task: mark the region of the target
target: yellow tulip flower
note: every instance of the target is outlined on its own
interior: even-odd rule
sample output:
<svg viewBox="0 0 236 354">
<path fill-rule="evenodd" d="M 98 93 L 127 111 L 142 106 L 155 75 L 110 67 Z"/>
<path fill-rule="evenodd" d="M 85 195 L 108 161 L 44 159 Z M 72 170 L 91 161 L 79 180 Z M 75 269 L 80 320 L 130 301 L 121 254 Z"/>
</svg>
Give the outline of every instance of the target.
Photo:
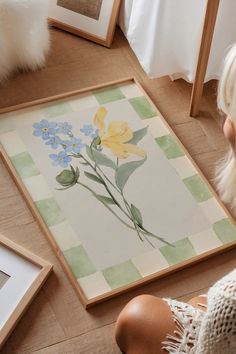
<svg viewBox="0 0 236 354">
<path fill-rule="evenodd" d="M 94 118 L 94 124 L 98 130 L 98 134 L 101 140 L 101 145 L 106 147 L 110 149 L 110 150 L 115 156 L 119 158 L 124 159 L 129 158 L 130 154 L 134 154 L 144 158 L 146 156 L 146 152 L 137 146 L 136 145 L 125 143 L 132 139 L 133 135 L 133 131 L 128 126 L 127 122 L 121 120 L 112 122 L 108 124 L 107 130 L 105 132 L 105 125 L 104 120 L 107 114 L 105 107 L 100 107 L 97 112 Z"/>
</svg>

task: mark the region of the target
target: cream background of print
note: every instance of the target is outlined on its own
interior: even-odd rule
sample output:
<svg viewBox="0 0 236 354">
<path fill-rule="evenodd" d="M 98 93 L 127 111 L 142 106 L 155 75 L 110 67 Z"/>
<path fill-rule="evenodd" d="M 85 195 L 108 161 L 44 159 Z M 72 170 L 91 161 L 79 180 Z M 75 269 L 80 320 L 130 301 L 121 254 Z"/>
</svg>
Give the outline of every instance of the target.
<svg viewBox="0 0 236 354">
<path fill-rule="evenodd" d="M 98 103 L 94 95 L 87 93 L 83 94 L 81 94 L 79 98 L 77 96 L 69 98 L 68 100 L 74 112 L 75 111 L 79 111 L 93 107 L 98 105 Z"/>
<path fill-rule="evenodd" d="M 169 265 L 165 258 L 164 257 L 160 252 L 158 249 L 156 249 L 152 251 L 138 256 L 134 258 L 132 258 L 132 261 L 135 266 L 143 277 L 150 275 L 156 272 L 164 269 L 168 267 Z"/>
<path fill-rule="evenodd" d="M 69 249 L 80 245 L 81 243 L 78 237 L 68 221 L 66 220 L 59 224 L 53 226 L 49 228 L 55 239 L 61 251 L 65 251 Z"/>
<path fill-rule="evenodd" d="M 53 197 L 53 194 L 48 185 L 45 179 L 42 175 L 36 175 L 38 176 L 34 176 L 24 179 L 23 181 L 33 200 L 34 201 L 36 201 Z"/>
<path fill-rule="evenodd" d="M 18 131 L 12 131 L 0 135 L 0 140 L 6 151 L 8 155 L 9 156 L 13 156 L 26 151 L 26 148 L 22 140 L 17 132 Z"/>
<path fill-rule="evenodd" d="M 79 279 L 78 280 L 78 281 L 82 288 L 87 298 L 90 299 L 103 294 L 107 292 L 111 291 L 111 289 L 109 285 L 108 285 L 101 272 L 97 272 L 93 274 Z"/>
<path fill-rule="evenodd" d="M 2 134 L 11 131 L 15 130 L 14 120 L 13 119 L 10 115 L 10 113 L 6 113 L 1 116 L 0 114 L 0 134 Z"/>
<path fill-rule="evenodd" d="M 174 159 L 170 159 L 169 161 L 170 163 L 174 168 L 182 180 L 183 179 L 184 179 L 192 176 L 198 173 L 194 166 L 191 163 L 186 156 L 182 156 Z"/>
<path fill-rule="evenodd" d="M 204 202 L 199 203 L 199 205 L 202 209 L 208 218 L 211 223 L 213 224 L 218 221 L 220 220 L 228 217 L 227 215 L 214 197 Z"/>
<path fill-rule="evenodd" d="M 207 230 L 197 234 L 189 236 L 189 239 L 194 247 L 195 250 L 197 254 L 201 254 L 205 252 L 209 251 L 217 247 L 223 246 L 221 242 L 215 233 L 213 229 L 208 229 L 210 230 Z"/>
<path fill-rule="evenodd" d="M 42 113 L 40 111 L 40 106 L 31 107 L 20 110 L 10 113 L 12 117 L 12 119 L 16 128 L 19 127 L 24 126 L 28 124 L 32 124 L 41 120 L 43 117 Z"/>
<path fill-rule="evenodd" d="M 72 98 L 77 96 L 76 94 L 75 96 L 69 97 L 61 98 L 57 100 L 46 102 L 41 104 L 37 106 L 39 111 L 40 111 L 41 116 L 43 116 L 42 119 L 45 119 L 44 115 L 44 111 L 45 109 L 60 105 L 66 103 L 66 104 L 70 103 L 71 99 L 74 99 Z"/>
<path fill-rule="evenodd" d="M 152 136 L 155 138 L 167 135 L 169 134 L 169 132 L 166 127 L 164 123 L 162 122 L 160 118 L 156 117 L 152 118 L 151 118 L 143 120 L 143 123 L 144 125 L 149 127 L 148 129 Z"/>
<path fill-rule="evenodd" d="M 133 83 L 134 84 L 128 84 L 119 85 L 119 87 L 126 98 L 131 98 L 141 96 L 143 96 L 143 93 L 137 85 Z"/>
</svg>

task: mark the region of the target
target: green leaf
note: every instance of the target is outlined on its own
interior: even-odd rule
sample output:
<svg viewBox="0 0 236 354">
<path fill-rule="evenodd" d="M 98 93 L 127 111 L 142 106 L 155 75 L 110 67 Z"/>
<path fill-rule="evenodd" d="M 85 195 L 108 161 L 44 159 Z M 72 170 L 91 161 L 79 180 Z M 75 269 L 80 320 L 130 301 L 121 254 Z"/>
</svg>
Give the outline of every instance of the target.
<svg viewBox="0 0 236 354">
<path fill-rule="evenodd" d="M 87 144 L 86 146 L 86 149 L 87 153 L 91 160 L 93 160 L 97 165 L 101 165 L 112 168 L 112 169 L 116 169 L 116 166 L 114 162 L 104 154 L 94 149 L 92 149 L 92 154 L 90 148 Z"/>
<path fill-rule="evenodd" d="M 69 186 L 64 188 L 56 188 L 56 190 L 60 191 L 68 189 L 72 187 L 73 186 L 75 185 L 73 184 Z"/>
<path fill-rule="evenodd" d="M 79 153 L 73 153 L 72 151 L 72 156 L 75 158 L 82 158 L 82 155 Z"/>
<path fill-rule="evenodd" d="M 115 175 L 115 179 L 117 187 L 122 191 L 123 191 L 125 185 L 131 175 L 136 169 L 142 165 L 143 165 L 147 158 L 146 156 L 144 159 L 138 161 L 134 161 L 126 163 L 120 166 L 117 170 Z"/>
<path fill-rule="evenodd" d="M 101 184 L 104 184 L 102 180 L 98 177 L 95 175 L 88 172 L 84 172 L 85 176 L 92 180 Z"/>
<path fill-rule="evenodd" d="M 131 205 L 131 211 L 133 216 L 138 224 L 138 225 L 142 226 L 143 222 L 142 216 L 140 210 L 132 204 Z"/>
<path fill-rule="evenodd" d="M 77 167 L 76 166 L 75 177 L 75 184 L 77 182 L 80 174 L 79 168 Z"/>
<path fill-rule="evenodd" d="M 101 195 L 96 194 L 96 198 L 101 201 L 106 203 L 107 204 L 114 204 L 112 205 L 116 204 L 113 200 L 112 198 Z"/>
<path fill-rule="evenodd" d="M 96 145 L 100 145 L 101 143 L 101 138 L 98 136 L 94 138 L 92 144 Z"/>
<path fill-rule="evenodd" d="M 132 139 L 131 139 L 126 143 L 130 144 L 137 145 L 138 142 L 147 134 L 148 128 L 149 127 L 144 127 L 146 128 L 143 128 L 134 132 L 133 135 Z"/>
<path fill-rule="evenodd" d="M 75 170 L 73 166 L 71 164 L 70 166 L 71 170 L 73 173 L 74 174 L 75 174 Z"/>
<path fill-rule="evenodd" d="M 80 162 L 80 164 L 85 165 L 85 166 L 90 165 L 86 162 Z"/>
</svg>

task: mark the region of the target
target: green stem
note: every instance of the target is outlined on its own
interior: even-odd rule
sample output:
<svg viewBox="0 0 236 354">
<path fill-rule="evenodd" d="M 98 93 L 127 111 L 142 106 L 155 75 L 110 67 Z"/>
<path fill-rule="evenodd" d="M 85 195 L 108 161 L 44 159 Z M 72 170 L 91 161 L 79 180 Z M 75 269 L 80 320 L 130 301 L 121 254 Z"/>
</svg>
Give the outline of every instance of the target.
<svg viewBox="0 0 236 354">
<path fill-rule="evenodd" d="M 145 238 L 146 241 L 154 247 L 152 243 L 148 240 L 146 236 L 149 236 L 155 238 L 172 247 L 176 247 L 170 243 L 163 238 L 156 235 L 150 232 L 141 225 L 137 224 L 137 227 L 141 230 L 139 230 Z M 125 204 L 132 216 L 132 220 L 133 218 L 133 217 L 131 209 L 129 205 L 129 204 L 124 196 L 124 195 L 122 191 L 121 194 L 123 198 Z"/>
<path fill-rule="evenodd" d="M 95 158 L 93 153 L 92 144 L 90 146 L 90 150 L 91 154 L 93 157 L 95 165 L 95 169 L 97 170 L 98 169 L 103 176 L 112 186 L 116 191 L 120 193 L 120 191 L 113 183 L 104 173 L 100 167 L 101 166 L 98 166 Z M 117 159 L 118 161 L 118 158 Z"/>
<path fill-rule="evenodd" d="M 137 229 L 133 227 L 128 224 L 115 213 L 106 203 L 99 199 L 98 200 L 116 217 L 116 218 L 128 228 L 134 231 L 137 231 Z M 89 187 L 83 183 L 81 182 L 77 182 L 77 184 L 81 185 L 83 187 L 88 190 L 92 193 L 92 195 L 96 197 L 96 193 Z M 142 231 L 141 230 L 138 232 L 141 232 L 147 241 L 153 247 L 154 247 L 152 243 L 146 238 L 146 234 Z M 142 238 L 141 240 L 143 241 Z"/>
<path fill-rule="evenodd" d="M 127 210 L 130 216 L 130 219 L 131 217 L 133 221 L 133 215 L 130 207 L 129 204 L 124 196 L 123 192 L 122 191 L 120 192 L 122 197 Z"/>
<path fill-rule="evenodd" d="M 98 200 L 115 216 L 115 217 L 127 227 L 130 229 L 131 229 L 135 231 L 136 229 L 128 224 L 115 213 L 106 203 L 99 199 Z M 97 194 L 89 187 L 83 183 L 82 182 L 78 182 L 76 183 L 80 185 L 91 192 L 94 197 L 95 195 L 96 199 Z"/>
<path fill-rule="evenodd" d="M 149 236 L 157 239 L 174 248 L 175 248 L 175 246 L 167 241 L 165 239 L 154 234 L 145 229 L 143 226 L 139 225 L 138 224 L 139 228 L 141 228 L 145 233 L 145 234 Z"/>
<path fill-rule="evenodd" d="M 129 218 L 130 218 L 128 214 L 125 211 L 117 200 L 114 196 L 110 190 L 108 186 L 104 180 L 102 176 L 97 170 L 98 167 L 96 162 L 94 158 L 95 166 L 95 168 L 82 154 L 81 156 L 84 160 L 84 161 L 88 163 L 89 165 L 97 175 L 103 182 L 103 184 L 106 190 L 114 202 L 123 213 Z M 93 157 L 93 154 L 92 155 Z"/>
<path fill-rule="evenodd" d="M 138 236 L 142 242 L 143 240 L 140 234 L 138 227 L 138 225 L 133 215 L 130 207 L 128 203 L 123 194 L 123 192 L 121 192 L 122 197 L 127 210 L 133 223 Z"/>
<path fill-rule="evenodd" d="M 97 171 L 97 169 L 101 172 L 104 177 L 113 187 L 113 188 L 120 193 L 122 197 L 125 205 L 128 212 L 128 215 L 121 206 L 119 203 L 119 205 L 116 203 L 118 206 L 133 223 L 136 231 L 141 241 L 143 241 L 142 236 L 141 238 L 140 232 L 138 228 L 138 225 L 135 220 L 133 216 L 128 203 L 124 197 L 122 192 L 116 187 L 104 173 L 101 168 L 97 165 L 96 160 L 93 154 L 92 145 L 91 143 L 90 147 L 90 151 L 94 161 L 95 165 L 96 173 Z M 119 161 L 117 157 L 117 169 L 118 167 Z"/>
</svg>

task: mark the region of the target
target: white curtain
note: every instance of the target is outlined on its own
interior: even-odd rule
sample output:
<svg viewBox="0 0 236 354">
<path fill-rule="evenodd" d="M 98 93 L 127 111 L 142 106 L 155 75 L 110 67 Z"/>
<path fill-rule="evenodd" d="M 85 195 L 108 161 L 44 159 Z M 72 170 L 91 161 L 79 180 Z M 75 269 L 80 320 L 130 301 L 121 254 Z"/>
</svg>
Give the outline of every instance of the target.
<svg viewBox="0 0 236 354">
<path fill-rule="evenodd" d="M 171 75 L 175 78 L 181 77 L 191 82 L 194 80 L 196 66 L 207 0 L 122 0 L 119 23 L 131 46 L 142 66 L 150 78 L 157 78 L 166 75 Z M 205 81 L 220 77 L 221 65 L 227 48 L 236 41 L 236 0 L 221 0 L 219 9 Z"/>
</svg>

